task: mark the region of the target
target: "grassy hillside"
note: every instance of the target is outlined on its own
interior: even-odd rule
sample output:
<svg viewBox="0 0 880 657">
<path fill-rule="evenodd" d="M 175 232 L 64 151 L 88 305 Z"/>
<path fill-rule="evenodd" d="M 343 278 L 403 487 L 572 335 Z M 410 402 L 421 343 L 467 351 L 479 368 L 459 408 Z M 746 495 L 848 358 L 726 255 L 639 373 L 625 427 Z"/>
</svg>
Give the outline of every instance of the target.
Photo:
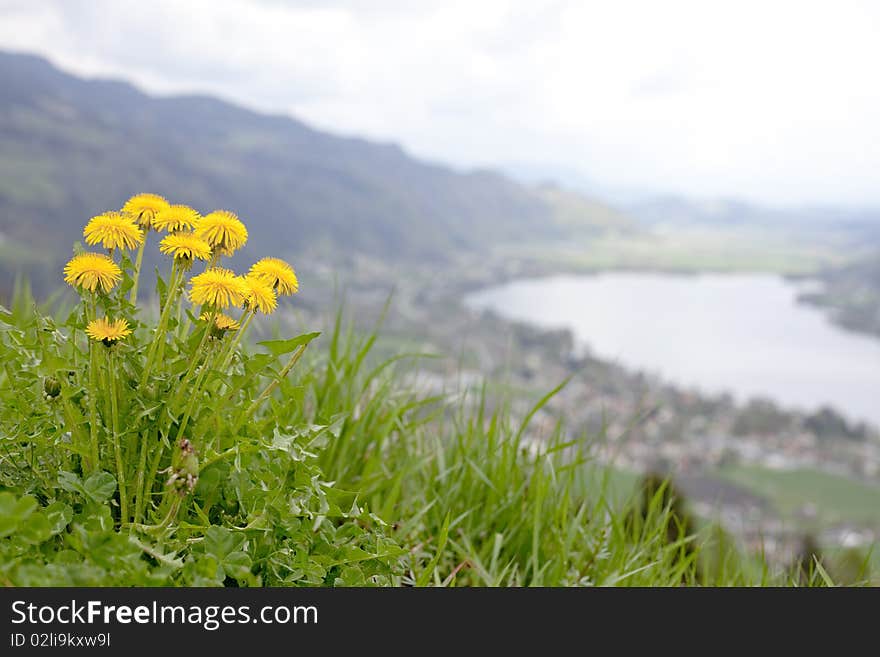
<svg viewBox="0 0 880 657">
<path fill-rule="evenodd" d="M 870 574 L 858 569 L 840 576 L 827 560 L 824 570 L 806 554 L 804 573 L 745 552 L 720 527 L 696 522 L 681 494 L 657 477 L 636 484 L 631 475 L 603 468 L 593 457 L 591 436 L 573 435 L 563 422 L 537 419 L 562 384 L 523 409 L 476 387 L 428 393 L 407 384 L 423 356 L 375 356 L 376 336 L 344 327 L 341 311 L 327 335 L 305 326 L 306 333 L 248 344 L 247 327 L 266 325 L 277 304 L 284 308 L 293 274 L 283 263 L 272 263 L 268 281 L 259 273 L 240 280 L 225 269 L 195 267 L 190 251 L 178 252 L 158 280 L 161 314 L 151 316 L 130 294 L 139 267 L 124 253 L 82 254 L 67 262 L 64 280 L 80 298 L 51 314 L 21 289 L 10 309 L 0 307 L 0 517 L 0 585 L 345 586 L 634 586 L 866 583 Z M 205 235 L 213 245 L 201 258 L 219 264 L 225 241 Z M 114 229 L 121 232 L 131 220 L 120 216 Z"/>
<path fill-rule="evenodd" d="M 858 482 L 850 477 L 836 475 L 811 469 L 786 470 L 782 471 L 750 466 L 724 468 L 719 474 L 723 477 L 745 486 L 770 500 L 788 518 L 799 516 L 804 519 L 804 512 L 808 510 L 807 520 L 813 520 L 818 526 L 846 522 L 857 522 L 880 525 L 880 485 Z"/>
<path fill-rule="evenodd" d="M 825 584 L 835 580 L 834 561 L 803 576 L 744 553 L 718 526 L 689 524 L 686 504 L 669 496 L 667 487 L 640 490 L 631 476 L 602 469 L 592 461 L 588 444 L 569 441 L 563 423 L 536 441 L 529 421 L 553 393 L 538 401 L 526 418 L 514 418 L 504 405 L 490 411 L 478 390 L 454 405 L 398 387 L 403 374 L 418 367 L 418 360 L 375 361 L 371 353 L 376 335 L 359 335 L 338 321 L 331 333 L 320 337 L 294 370 L 259 372 L 290 347 L 284 339 L 231 361 L 228 400 L 216 408 L 200 393 L 189 436 L 197 449 L 195 463 L 170 461 L 169 468 L 193 468 L 197 484 L 178 490 L 162 475 L 154 488 L 155 513 L 134 524 L 120 518 L 120 475 L 137 462 L 124 446 L 166 415 L 152 410 L 166 399 L 125 387 L 117 404 L 146 406 L 134 426 L 105 427 L 107 408 L 103 394 L 96 399 L 102 469 L 94 472 L 76 450 L 78 432 L 88 441 L 89 390 L 104 385 L 80 372 L 69 379 L 52 379 L 68 358 L 83 358 L 81 341 L 64 339 L 72 329 L 82 334 L 78 312 L 56 321 L 34 312 L 34 304 L 22 298 L 10 311 L 0 310 L 0 349 L 5 367 L 0 372 L 0 428 L 7 446 L 0 455 L 0 504 L 5 517 L 0 538 L 0 582 L 6 585 L 391 586 L 632 586 Z M 114 358 L 122 378 L 138 375 L 148 332 L 140 332 L 102 353 L 97 369 L 113 376 L 100 360 Z M 185 373 L 174 364 L 192 353 L 195 341 L 173 342 L 155 381 L 176 384 Z M 231 423 L 267 382 L 274 392 L 245 425 Z M 123 445 L 121 467 L 114 467 L 112 443 Z M 867 574 L 860 572 L 844 582 L 864 582 Z M 46 324 L 57 328 L 52 339 L 44 337 Z M 128 489 L 141 478 L 128 476 Z"/>
</svg>

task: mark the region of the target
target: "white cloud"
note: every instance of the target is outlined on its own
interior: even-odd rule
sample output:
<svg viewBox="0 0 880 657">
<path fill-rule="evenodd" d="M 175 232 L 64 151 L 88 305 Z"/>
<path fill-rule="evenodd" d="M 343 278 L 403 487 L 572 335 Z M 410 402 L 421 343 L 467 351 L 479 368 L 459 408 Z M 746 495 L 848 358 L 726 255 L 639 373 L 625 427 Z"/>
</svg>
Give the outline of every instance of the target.
<svg viewBox="0 0 880 657">
<path fill-rule="evenodd" d="M 418 154 L 463 165 L 530 161 L 571 167 L 608 184 L 661 188 L 699 195 L 740 195 L 768 202 L 880 203 L 880 95 L 875 68 L 880 58 L 880 5 L 871 2 L 637 1 L 600 2 L 562 1 L 319 2 L 174 0 L 118 2 L 0 0 L 0 47 L 45 53 L 64 68 L 80 73 L 124 76 L 155 92 L 205 91 L 265 110 L 290 112 L 320 127 L 401 142 Z"/>
</svg>

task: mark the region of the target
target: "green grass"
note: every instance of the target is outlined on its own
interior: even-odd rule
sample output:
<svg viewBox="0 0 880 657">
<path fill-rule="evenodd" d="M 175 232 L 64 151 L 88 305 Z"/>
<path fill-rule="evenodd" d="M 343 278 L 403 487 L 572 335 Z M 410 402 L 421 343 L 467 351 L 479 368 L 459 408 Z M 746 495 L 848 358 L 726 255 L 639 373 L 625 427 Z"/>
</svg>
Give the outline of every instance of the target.
<svg viewBox="0 0 880 657">
<path fill-rule="evenodd" d="M 602 467 L 592 458 L 590 436 L 572 434 L 562 421 L 535 437 L 532 419 L 557 391 L 547 391 L 526 415 L 514 414 L 503 398 L 491 400 L 484 387 L 462 398 L 426 397 L 400 384 L 420 368 L 421 356 L 379 357 L 373 353 L 378 334 L 359 334 L 337 317 L 334 330 L 320 337 L 290 375 L 273 365 L 272 354 L 244 355 L 233 376 L 232 406 L 207 406 L 194 420 L 191 439 L 198 447 L 199 486 L 181 493 L 176 519 L 149 527 L 121 521 L 111 458 L 103 472 L 83 472 L 77 458 L 65 454 L 64 408 L 44 398 L 45 375 L 58 369 L 71 346 L 64 325 L 41 317 L 32 303 L 18 299 L 9 311 L 3 311 L 0 434 L 4 440 L 0 456 L 0 582 L 7 584 L 229 585 L 554 586 L 790 585 L 799 579 L 740 550 L 722 528 L 709 524 L 688 526 L 662 490 L 645 496 L 634 474 Z M 231 427 L 225 422 L 252 405 L 251 373 L 258 364 L 271 367 L 279 384 L 244 426 Z M 123 397 L 127 406 L 141 403 L 137 386 L 128 386 Z M 82 389 L 62 392 L 60 400 L 79 406 Z M 88 436 L 87 416 L 75 415 L 73 428 Z M 140 354 L 132 342 L 125 355 L 135 367 Z M 218 452 L 200 437 L 221 436 Z M 162 375 L 173 384 L 180 374 L 172 368 Z M 126 417 L 123 427 L 150 419 Z M 288 348 L 276 340 L 272 352 Z M 808 583 L 823 583 L 815 572 Z M 158 482 L 154 493 L 166 496 Z"/>
<path fill-rule="evenodd" d="M 345 490 L 358 491 L 358 501 L 393 528 L 393 536 L 409 551 L 402 584 L 501 586 L 640 585 L 644 586 L 792 584 L 789 572 L 762 562 L 759 555 L 743 554 L 721 527 L 703 522 L 695 535 L 670 540 L 669 531 L 678 518 L 659 496 L 643 502 L 637 474 L 604 467 L 591 458 L 589 436 L 573 435 L 559 422 L 537 447 L 527 448 L 522 441 L 531 436 L 530 415 L 515 418 L 505 404 L 488 404 L 487 388 L 471 391 L 468 402 L 421 398 L 396 384 L 419 367 L 418 359 L 372 362 L 370 352 L 377 337 L 341 330 L 339 322 L 324 351 L 313 354 L 310 368 L 302 383 L 308 389 L 298 422 L 325 422 L 337 417 L 338 431 L 318 456 L 320 464 L 329 477 Z M 533 412 L 546 404 L 552 393 L 535 402 Z"/>
<path fill-rule="evenodd" d="M 847 521 L 880 526 L 880 486 L 861 482 L 844 476 L 818 471 L 814 469 L 775 470 L 754 466 L 726 467 L 718 472 L 720 476 L 743 486 L 772 501 L 778 510 L 788 518 L 795 518 L 808 503 L 815 508 L 816 522 L 824 525 Z"/>
</svg>

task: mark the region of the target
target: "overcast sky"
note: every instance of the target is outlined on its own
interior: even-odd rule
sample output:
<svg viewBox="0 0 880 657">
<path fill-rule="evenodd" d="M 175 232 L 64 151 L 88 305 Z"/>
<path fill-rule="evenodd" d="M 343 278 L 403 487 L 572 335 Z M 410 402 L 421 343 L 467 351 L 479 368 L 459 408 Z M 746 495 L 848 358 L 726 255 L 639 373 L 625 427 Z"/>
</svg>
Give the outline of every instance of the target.
<svg viewBox="0 0 880 657">
<path fill-rule="evenodd" d="M 64 69 L 82 74 L 123 76 L 151 93 L 210 92 L 257 109 L 288 112 L 320 128 L 399 142 L 416 155 L 464 166 L 520 162 L 568 168 L 607 185 L 653 189 L 699 196 L 737 196 L 774 204 L 817 203 L 880 204 L 880 2 L 832 0 L 629 1 L 375 0 L 354 1 L 216 0 L 91 1 L 85 0 L 0 0 L 0 48 L 43 53 Z"/>
</svg>

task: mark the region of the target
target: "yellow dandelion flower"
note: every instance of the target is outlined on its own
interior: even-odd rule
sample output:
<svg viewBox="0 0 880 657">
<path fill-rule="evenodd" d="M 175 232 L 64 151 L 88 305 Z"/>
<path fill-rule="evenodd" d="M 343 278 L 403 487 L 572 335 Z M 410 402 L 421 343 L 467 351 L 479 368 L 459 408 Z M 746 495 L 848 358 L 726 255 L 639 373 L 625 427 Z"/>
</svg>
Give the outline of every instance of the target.
<svg viewBox="0 0 880 657">
<path fill-rule="evenodd" d="M 243 304 L 247 291 L 243 282 L 234 272 L 223 268 L 216 267 L 208 269 L 204 272 L 193 277 L 190 282 L 191 286 L 189 297 L 192 302 L 201 305 L 208 305 L 216 309 L 224 309 L 230 306 L 239 306 Z"/>
<path fill-rule="evenodd" d="M 159 247 L 161 252 L 165 254 L 171 255 L 175 258 L 187 260 L 191 261 L 195 259 L 206 260 L 210 260 L 212 253 L 211 246 L 192 232 L 176 232 L 165 236 L 161 241 Z"/>
<path fill-rule="evenodd" d="M 275 292 L 271 285 L 264 280 L 254 276 L 249 275 L 242 278 L 246 291 L 244 303 L 246 307 L 265 314 L 269 314 L 273 312 L 277 306 L 277 297 Z"/>
<path fill-rule="evenodd" d="M 155 229 L 159 231 L 165 230 L 172 233 L 178 231 L 192 229 L 199 220 L 199 213 L 191 207 L 177 204 L 179 205 L 171 205 L 167 208 L 159 212 L 154 219 L 152 224 Z"/>
<path fill-rule="evenodd" d="M 227 315 L 220 313 L 214 319 L 214 327 L 221 332 L 238 330 L 240 327 L 239 321 Z M 203 321 L 210 321 L 211 317 L 211 313 L 204 313 L 199 317 Z"/>
<path fill-rule="evenodd" d="M 86 328 L 86 334 L 93 339 L 97 341 L 102 341 L 105 345 L 109 346 L 131 334 L 132 330 L 130 329 L 126 320 L 122 318 L 112 321 L 105 317 L 89 322 Z"/>
<path fill-rule="evenodd" d="M 139 225 L 145 229 L 151 228 L 153 220 L 160 211 L 166 210 L 169 206 L 168 201 L 159 195 L 148 193 L 142 193 L 131 197 L 124 205 L 122 209 L 122 213 L 128 215 Z"/>
<path fill-rule="evenodd" d="M 248 238 L 248 232 L 245 226 L 234 213 L 224 210 L 216 210 L 206 215 L 199 220 L 195 230 L 196 234 L 207 242 L 221 254 L 230 255 L 244 245 Z"/>
<path fill-rule="evenodd" d="M 84 253 L 75 256 L 68 262 L 64 269 L 65 282 L 74 287 L 80 287 L 91 292 L 99 288 L 104 292 L 108 292 L 120 281 L 122 274 L 120 267 L 107 255 L 92 253 Z"/>
<path fill-rule="evenodd" d="M 90 245 L 100 244 L 107 249 L 134 249 L 144 241 L 144 233 L 130 216 L 117 212 L 108 212 L 92 218 L 85 227 L 83 233 L 86 242 Z"/>
<path fill-rule="evenodd" d="M 250 267 L 249 276 L 255 277 L 268 283 L 280 295 L 291 295 L 298 292 L 298 280 L 294 269 L 285 261 L 277 258 L 267 257 L 260 260 Z"/>
</svg>

